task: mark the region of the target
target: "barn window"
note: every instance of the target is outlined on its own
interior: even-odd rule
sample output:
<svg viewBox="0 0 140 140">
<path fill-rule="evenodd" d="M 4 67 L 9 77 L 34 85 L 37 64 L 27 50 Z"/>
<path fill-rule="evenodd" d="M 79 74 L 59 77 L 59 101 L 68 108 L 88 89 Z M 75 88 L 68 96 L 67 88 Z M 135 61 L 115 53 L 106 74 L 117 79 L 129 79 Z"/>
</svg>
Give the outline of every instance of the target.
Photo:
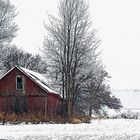
<svg viewBox="0 0 140 140">
<path fill-rule="evenodd" d="M 16 89 L 19 90 L 23 90 L 24 88 L 24 77 L 22 76 L 17 76 L 16 79 Z"/>
</svg>

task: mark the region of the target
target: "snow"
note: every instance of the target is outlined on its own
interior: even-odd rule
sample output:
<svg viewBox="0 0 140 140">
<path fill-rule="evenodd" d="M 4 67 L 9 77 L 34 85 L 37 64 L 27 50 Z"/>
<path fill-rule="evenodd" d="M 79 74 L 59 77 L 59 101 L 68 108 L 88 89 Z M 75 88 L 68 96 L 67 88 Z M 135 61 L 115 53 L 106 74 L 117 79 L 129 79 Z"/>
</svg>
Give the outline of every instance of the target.
<svg viewBox="0 0 140 140">
<path fill-rule="evenodd" d="M 88 124 L 87 123 L 77 124 L 42 124 L 34 125 L 30 124 L 26 125 L 25 124 L 17 125 L 10 125 L 0 126 L 0 138 L 3 139 L 14 140 L 12 139 L 21 140 L 70 140 L 121 140 L 136 140 L 140 139 L 140 120 L 136 120 L 118 119 L 101 119 L 99 120 L 97 119 Z"/>
</svg>

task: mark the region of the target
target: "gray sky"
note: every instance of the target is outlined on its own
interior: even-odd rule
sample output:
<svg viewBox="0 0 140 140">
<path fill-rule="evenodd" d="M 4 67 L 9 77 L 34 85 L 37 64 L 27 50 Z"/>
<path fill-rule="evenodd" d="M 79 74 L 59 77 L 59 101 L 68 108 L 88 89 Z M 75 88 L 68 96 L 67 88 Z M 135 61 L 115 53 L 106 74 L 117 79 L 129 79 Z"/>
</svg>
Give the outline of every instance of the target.
<svg viewBox="0 0 140 140">
<path fill-rule="evenodd" d="M 102 41 L 100 47 L 102 50 L 102 59 L 105 65 L 106 65 L 106 69 L 109 73 L 112 78 L 110 80 L 111 88 L 117 88 L 121 89 L 126 88 L 140 88 L 140 56 L 140 10 L 139 6 L 140 4 L 140 0 L 89 0 L 90 6 L 90 13 L 92 17 L 93 21 L 93 25 L 98 31 L 97 35 Z M 10 0 L 16 6 L 19 13 L 17 17 L 16 16 L 16 21 L 19 26 L 20 30 L 18 32 L 17 37 L 12 41 L 19 47 L 24 48 L 27 52 L 38 53 L 38 48 L 42 46 L 43 39 L 45 34 L 45 30 L 43 26 L 43 20 L 47 19 L 47 12 L 53 14 L 57 14 L 57 4 L 58 0 Z"/>
</svg>

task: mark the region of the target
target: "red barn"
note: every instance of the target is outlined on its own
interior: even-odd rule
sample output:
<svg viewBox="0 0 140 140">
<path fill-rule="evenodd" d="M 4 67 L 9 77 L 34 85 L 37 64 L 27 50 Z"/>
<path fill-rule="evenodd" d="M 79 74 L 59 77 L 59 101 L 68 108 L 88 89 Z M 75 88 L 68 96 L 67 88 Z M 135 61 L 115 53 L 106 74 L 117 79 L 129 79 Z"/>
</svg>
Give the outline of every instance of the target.
<svg viewBox="0 0 140 140">
<path fill-rule="evenodd" d="M 2 77 L 0 80 L 0 112 L 12 113 L 13 112 L 19 113 L 28 112 L 39 112 L 47 114 L 56 114 L 59 109 L 60 105 L 62 99 L 60 95 L 49 87 L 46 83 L 46 78 L 40 74 L 24 68 L 20 67 L 14 67 L 4 75 Z"/>
</svg>

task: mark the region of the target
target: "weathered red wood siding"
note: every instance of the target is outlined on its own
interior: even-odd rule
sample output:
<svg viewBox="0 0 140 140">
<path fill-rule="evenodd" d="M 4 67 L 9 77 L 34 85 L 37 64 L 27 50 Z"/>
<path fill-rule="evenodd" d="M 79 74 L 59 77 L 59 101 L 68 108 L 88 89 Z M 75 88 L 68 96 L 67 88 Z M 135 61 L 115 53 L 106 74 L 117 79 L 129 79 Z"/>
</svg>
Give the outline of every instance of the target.
<svg viewBox="0 0 140 140">
<path fill-rule="evenodd" d="M 60 96 L 52 93 L 48 93 L 39 86 L 27 76 L 16 68 L 15 68 L 11 71 L 4 77 L 0 80 L 0 112 L 4 111 L 5 112 L 12 112 L 12 109 L 14 105 L 13 102 L 15 97 L 20 96 L 22 100 L 22 97 L 26 97 L 27 101 L 27 104 L 28 112 L 46 112 L 45 108 L 46 109 L 48 114 L 56 113 L 58 106 L 60 103 Z M 25 90 L 21 91 L 16 90 L 16 76 L 18 75 L 23 75 L 24 77 L 24 89 Z"/>
<path fill-rule="evenodd" d="M 59 111 L 60 111 L 60 107 L 59 109 L 61 102 L 61 97 L 55 94 L 48 94 L 48 99 L 47 97 L 48 101 L 47 99 L 48 108 L 47 106 L 48 111 L 47 109 L 48 113 L 49 114 L 54 114 Z M 55 99 L 55 100 L 54 101 L 54 99 Z"/>
<path fill-rule="evenodd" d="M 1 82 L 0 87 L 0 94 L 5 96 L 8 95 L 33 95 L 38 94 L 42 95 L 43 94 L 44 96 L 45 92 L 43 89 L 42 89 L 34 82 L 21 72 L 16 68 L 14 69 L 10 72 L 3 78 L 0 81 L 1 81 L 0 84 Z M 22 91 L 16 90 L 16 76 L 19 75 L 23 75 L 24 77 L 24 90 Z"/>
</svg>

